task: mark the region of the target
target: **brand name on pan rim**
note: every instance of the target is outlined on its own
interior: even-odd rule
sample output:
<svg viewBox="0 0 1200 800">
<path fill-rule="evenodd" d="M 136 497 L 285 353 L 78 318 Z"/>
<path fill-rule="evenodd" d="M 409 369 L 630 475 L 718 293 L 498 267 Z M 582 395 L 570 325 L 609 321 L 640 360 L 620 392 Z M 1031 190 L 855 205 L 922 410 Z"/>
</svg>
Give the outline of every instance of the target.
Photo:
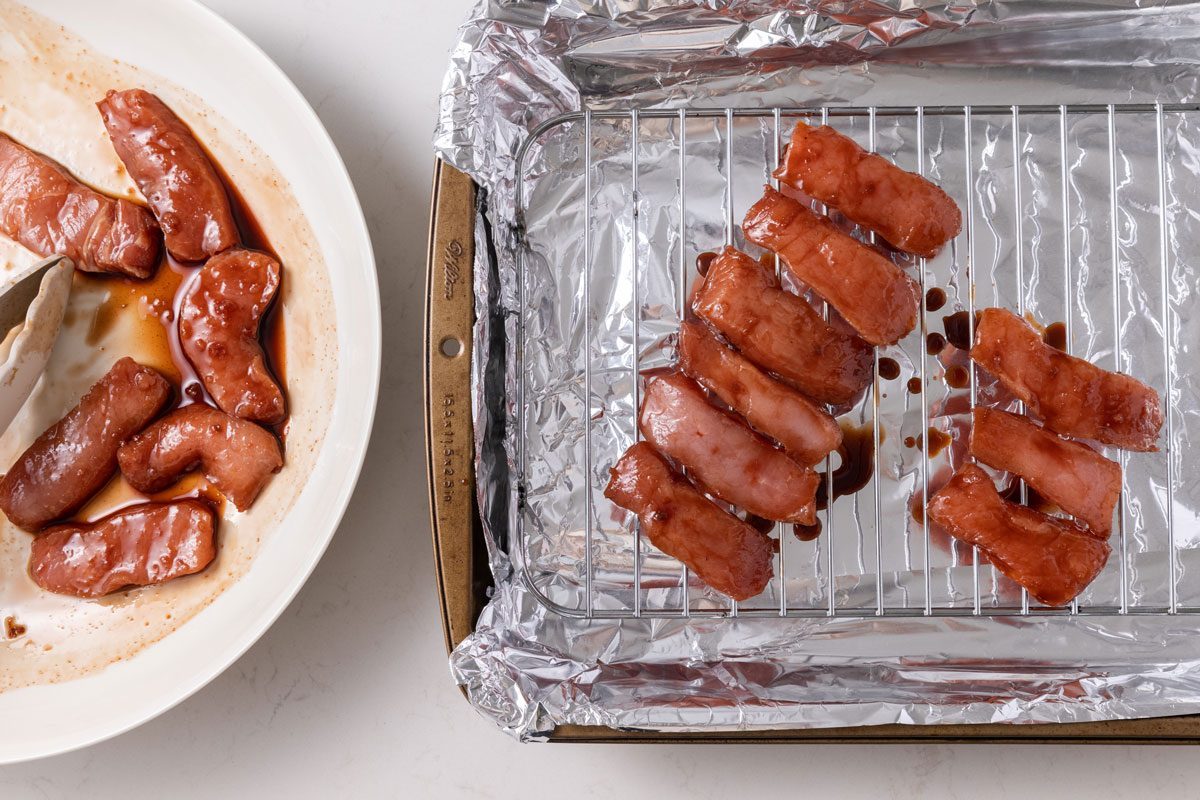
<svg viewBox="0 0 1200 800">
<path fill-rule="evenodd" d="M 443 262 L 443 293 L 444 299 L 449 300 L 453 299 L 456 286 L 461 279 L 461 259 L 465 251 L 461 242 L 457 239 L 452 239 L 445 248 Z"/>
</svg>

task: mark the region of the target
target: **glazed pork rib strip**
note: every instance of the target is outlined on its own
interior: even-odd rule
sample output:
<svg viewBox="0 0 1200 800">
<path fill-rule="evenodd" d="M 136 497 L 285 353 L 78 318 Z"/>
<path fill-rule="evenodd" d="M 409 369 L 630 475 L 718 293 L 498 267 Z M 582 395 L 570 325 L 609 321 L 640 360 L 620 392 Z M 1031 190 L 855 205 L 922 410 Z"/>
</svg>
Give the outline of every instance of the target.
<svg viewBox="0 0 1200 800">
<path fill-rule="evenodd" d="M 283 466 L 283 455 L 279 442 L 273 434 L 254 423 L 232 417 L 207 405 L 194 403 L 170 413 L 124 443 L 118 451 L 118 460 L 122 474 L 135 489 L 146 494 L 164 490 L 184 474 L 198 468 L 239 510 L 246 511 L 269 480 Z"/>
<path fill-rule="evenodd" d="M 990 477 L 978 466 L 968 463 L 928 502 L 928 517 L 960 541 L 977 546 L 1002 573 L 1028 590 L 1031 596 L 1049 607 L 1066 605 L 1090 584 L 1106 564 L 1110 551 L 1108 543 L 1070 521 L 1054 517 L 1005 501 L 998 493 Z"/>
<path fill-rule="evenodd" d="M 970 453 L 987 465 L 1018 475 L 1043 496 L 1088 526 L 1091 532 L 1103 538 L 1110 535 L 1114 511 L 1121 491 L 1122 477 L 1120 466 L 1082 443 L 1067 440 L 1036 425 L 1025 417 L 990 408 L 979 407 L 974 410 L 970 444 Z"/>
<path fill-rule="evenodd" d="M 194 499 L 165 503 L 150 503 L 124 509 L 93 523 L 74 523 L 51 528 L 35 538 L 31 546 L 29 573 L 37 585 L 50 592 L 86 598 L 100 597 L 127 588 L 157 584 L 201 571 L 213 561 L 216 551 L 214 513 L 204 504 Z"/>
<path fill-rule="evenodd" d="M 280 286 L 281 266 L 267 254 L 237 248 L 214 257 L 203 267 L 185 291 L 179 310 L 178 329 L 182 350 L 217 405 L 229 415 L 270 425 L 282 422 L 287 415 L 284 393 L 269 369 L 259 337 L 260 327 Z"/>
<path fill-rule="evenodd" d="M 914 281 L 891 261 L 872 248 L 849 236 L 825 217 L 819 216 L 800 203 L 767 186 L 763 197 L 747 212 L 742 225 L 745 236 L 751 242 L 778 254 L 791 274 L 813 289 L 833 306 L 864 340 L 876 345 L 894 344 L 914 329 L 921 302 Z"/>
<path fill-rule="evenodd" d="M 716 505 L 673 469 L 649 444 L 642 442 L 629 448 L 611 471 L 605 495 L 617 505 L 638 515 L 644 533 L 655 547 L 685 564 L 706 584 L 736 600 L 745 600 L 761 593 L 773 576 L 773 547 L 770 539 Z"/>
<path fill-rule="evenodd" d="M 1106 371 L 1082 359 L 1071 356 L 1047 344 L 1033 327 L 1012 312 L 999 308 L 987 308 L 980 313 L 970 357 L 1001 382 L 1012 394 L 1025 403 L 1031 415 L 1042 420 L 1047 428 L 1064 435 L 1095 440 L 1129 450 L 1155 451 L 1163 420 L 1159 396 L 1153 389 L 1125 374 Z"/>
<path fill-rule="evenodd" d="M 819 480 L 815 472 L 800 465 L 759 436 L 740 419 L 712 405 L 697 384 L 679 372 L 653 377 L 646 386 L 640 418 L 640 429 L 645 439 L 659 451 L 683 465 L 698 484 L 716 497 L 766 519 L 810 525 L 815 521 L 815 496 Z"/>
<path fill-rule="evenodd" d="M 141 89 L 111 91 L 97 105 L 115 149 L 163 228 L 167 250 L 178 260 L 194 262 L 204 260 L 239 244 L 240 237 L 224 183 L 205 151 L 186 124 L 158 97 Z"/>
<path fill-rule="evenodd" d="M 739 353 L 723 343 L 702 323 L 687 321 L 681 324 L 679 339 L 679 366 L 682 371 L 711 392 L 748 422 L 752 428 L 780 443 L 786 452 L 799 463 L 810 466 L 820 461 L 842 443 L 842 431 L 834 418 L 795 389 L 771 377 Z"/>
<path fill-rule="evenodd" d="M 780 181 L 841 212 L 847 219 L 875 232 L 897 249 L 925 257 L 932 257 L 961 230 L 962 215 L 957 205 L 940 187 L 920 176 L 903 170 L 879 155 L 867 152 L 851 139 L 828 126 L 812 127 L 799 121 L 795 128 L 783 162 L 773 175 Z"/>
<path fill-rule="evenodd" d="M 126 357 L 119 360 L 83 397 L 75 407 L 34 441 L 17 460 L 0 481 L 0 508 L 14 524 L 28 531 L 35 531 L 76 511 L 107 482 L 117 469 L 117 451 L 122 442 L 145 427 L 163 408 L 172 396 L 171 384 L 157 372 Z"/>
<path fill-rule="evenodd" d="M 693 296 L 693 312 L 720 332 L 750 360 L 778 375 L 814 400 L 834 405 L 851 402 L 859 396 L 872 379 L 873 348 L 865 340 L 831 326 L 802 298 L 783 289 L 775 275 L 750 256 L 733 248 L 727 248 L 711 263 L 707 274 Z"/>
<path fill-rule="evenodd" d="M 102 194 L 80 182 L 58 163 L 0 133 L 0 232 L 40 256 L 67 255 L 81 269 L 89 272 L 114 273 L 143 280 L 153 274 L 159 263 L 161 243 L 159 227 L 150 212 L 135 203 Z"/>
</svg>

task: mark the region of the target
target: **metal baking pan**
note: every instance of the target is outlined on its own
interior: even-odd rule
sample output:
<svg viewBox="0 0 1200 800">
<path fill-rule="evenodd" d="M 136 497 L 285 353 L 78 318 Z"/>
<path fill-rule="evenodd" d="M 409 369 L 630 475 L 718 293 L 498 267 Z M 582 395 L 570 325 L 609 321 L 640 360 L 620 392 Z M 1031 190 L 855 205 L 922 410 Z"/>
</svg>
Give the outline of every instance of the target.
<svg viewBox="0 0 1200 800">
<path fill-rule="evenodd" d="M 453 648 L 471 632 L 491 582 L 475 498 L 471 404 L 470 366 L 474 300 L 471 288 L 475 188 L 468 176 L 439 161 L 435 169 L 427 276 L 425 392 L 427 451 L 435 567 L 447 648 Z M 1200 715 L 1076 724 L 883 726 L 765 731 L 711 732 L 655 732 L 616 730 L 600 727 L 560 726 L 549 737 L 551 741 L 570 742 L 846 743 L 985 742 L 1038 743 L 1200 743 Z"/>
</svg>

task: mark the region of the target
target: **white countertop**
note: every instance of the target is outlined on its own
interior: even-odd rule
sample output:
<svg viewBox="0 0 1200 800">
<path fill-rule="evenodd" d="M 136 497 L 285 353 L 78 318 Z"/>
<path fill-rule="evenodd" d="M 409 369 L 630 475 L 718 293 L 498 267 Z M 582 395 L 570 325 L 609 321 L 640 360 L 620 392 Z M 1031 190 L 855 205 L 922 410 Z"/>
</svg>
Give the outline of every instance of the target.
<svg viewBox="0 0 1200 800">
<path fill-rule="evenodd" d="M 341 150 L 366 210 L 378 261 L 384 309 L 383 393 L 364 473 L 342 527 L 306 587 L 264 638 L 226 673 L 183 704 L 133 732 L 77 753 L 0 770 L 0 797 L 290 797 L 490 797 L 561 796 L 573 798 L 768 797 L 884 798 L 1089 796 L 1113 798 L 1188 796 L 1200 774 L 1200 750 L 1174 747 L 951 746 L 779 747 L 520 745 L 501 734 L 469 707 L 448 676 L 434 588 L 422 440 L 420 367 L 424 269 L 432 159 L 430 139 L 447 51 L 469 0 L 207 0 L 277 60 L 312 102 Z M 519 776 L 538 776 L 533 786 Z"/>
</svg>

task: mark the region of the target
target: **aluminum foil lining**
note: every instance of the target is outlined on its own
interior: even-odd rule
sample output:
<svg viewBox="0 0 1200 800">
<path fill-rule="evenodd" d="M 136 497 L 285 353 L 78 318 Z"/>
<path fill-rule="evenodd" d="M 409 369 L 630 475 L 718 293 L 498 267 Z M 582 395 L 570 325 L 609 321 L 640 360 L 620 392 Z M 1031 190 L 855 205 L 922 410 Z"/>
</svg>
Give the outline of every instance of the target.
<svg viewBox="0 0 1200 800">
<path fill-rule="evenodd" d="M 974 571 L 952 545 L 926 558 L 911 512 L 916 466 L 902 441 L 924 422 L 900 387 L 883 400 L 878 516 L 870 507 L 875 491 L 834 503 L 836 559 L 823 559 L 821 545 L 784 544 L 789 564 L 813 562 L 811 571 L 789 570 L 783 606 L 815 609 L 834 585 L 839 613 L 880 603 L 915 609 L 910 618 L 579 619 L 581 492 L 599 493 L 606 467 L 631 436 L 628 265 L 645 270 L 644 292 L 662 294 L 636 345 L 648 362 L 669 360 L 683 264 L 725 236 L 720 120 L 684 123 L 694 153 L 687 174 L 690 211 L 682 223 L 667 211 L 646 214 L 636 241 L 629 230 L 629 202 L 616 188 L 593 206 L 592 236 L 607 247 L 591 263 L 592 322 L 615 346 L 596 349 L 594 396 L 587 405 L 579 388 L 583 309 L 580 137 L 569 125 L 550 130 L 529 153 L 521 175 L 530 213 L 517 218 L 517 151 L 539 124 L 568 111 L 613 109 L 1189 103 L 1197 99 L 1200 3 L 1164 3 L 1141 9 L 1117 2 L 899 3 L 496 2 L 479 3 L 461 30 L 444 86 L 434 148 L 483 186 L 475 275 L 478 314 L 474 374 L 479 499 L 496 588 L 474 631 L 452 654 L 451 669 L 477 709 L 515 736 L 538 739 L 562 723 L 677 730 L 951 723 L 1089 721 L 1200 712 L 1200 616 L 1154 614 L 1051 617 L 924 616 L 921 611 L 932 583 L 938 608 L 971 603 Z M 1167 574 L 1176 574 L 1180 605 L 1197 604 L 1196 560 L 1200 551 L 1200 485 L 1193 434 L 1200 434 L 1200 387 L 1192 372 L 1200 319 L 1196 269 L 1198 114 L 1130 117 L 1111 127 L 1100 112 L 1059 119 L 1024 115 L 1016 138 L 1004 113 L 972 122 L 984 149 L 976 175 L 934 174 L 971 190 L 985 220 L 972 245 L 980 304 L 1021 305 L 1044 320 L 1072 315 L 1075 350 L 1108 367 L 1117 363 L 1158 387 L 1173 375 L 1171 459 L 1128 463 L 1127 575 L 1103 575 L 1082 603 L 1148 609 L 1167 602 Z M 595 499 L 592 524 L 602 531 L 593 601 L 604 608 L 631 608 L 626 572 L 631 552 L 628 521 Z M 653 208 L 673 209 L 678 129 L 667 119 L 640 127 L 639 157 Z M 740 218 L 771 157 L 770 118 L 736 123 L 734 218 Z M 670 582 L 670 566 L 651 555 L 643 563 L 641 608 L 677 606 L 681 592 L 691 608 L 720 609 L 720 598 Z M 613 188 L 628 165 L 629 125 L 593 129 L 593 175 L 610 175 Z M 878 126 L 877 146 L 901 160 L 912 156 L 913 132 L 901 121 Z M 925 265 L 930 284 L 948 288 L 955 308 L 960 252 Z M 579 453 L 582 409 L 604 410 L 590 468 Z M 955 391 L 929 398 L 931 419 L 955 433 Z M 935 126 L 938 157 L 952 165 L 967 140 Z M 983 609 L 1016 600 L 982 568 Z M 920 341 L 896 350 L 906 377 L 918 375 Z M 1110 227 L 1108 181 L 1119 187 L 1116 229 Z M 537 335 L 518 353 L 519 320 Z M 1175 560 L 1165 542 L 1166 519 L 1174 520 Z M 1020 251 L 1023 287 L 1013 280 L 1013 257 Z M 1168 165 L 1156 183 L 1159 151 L 1166 149 Z M 1110 242 L 1122 267 L 1109 272 Z M 1108 160 L 1112 128 L 1122 144 Z M 931 374 L 952 363 L 930 357 Z M 944 453 L 948 472 L 959 448 Z M 546 595 L 569 613 L 548 609 Z"/>
</svg>

